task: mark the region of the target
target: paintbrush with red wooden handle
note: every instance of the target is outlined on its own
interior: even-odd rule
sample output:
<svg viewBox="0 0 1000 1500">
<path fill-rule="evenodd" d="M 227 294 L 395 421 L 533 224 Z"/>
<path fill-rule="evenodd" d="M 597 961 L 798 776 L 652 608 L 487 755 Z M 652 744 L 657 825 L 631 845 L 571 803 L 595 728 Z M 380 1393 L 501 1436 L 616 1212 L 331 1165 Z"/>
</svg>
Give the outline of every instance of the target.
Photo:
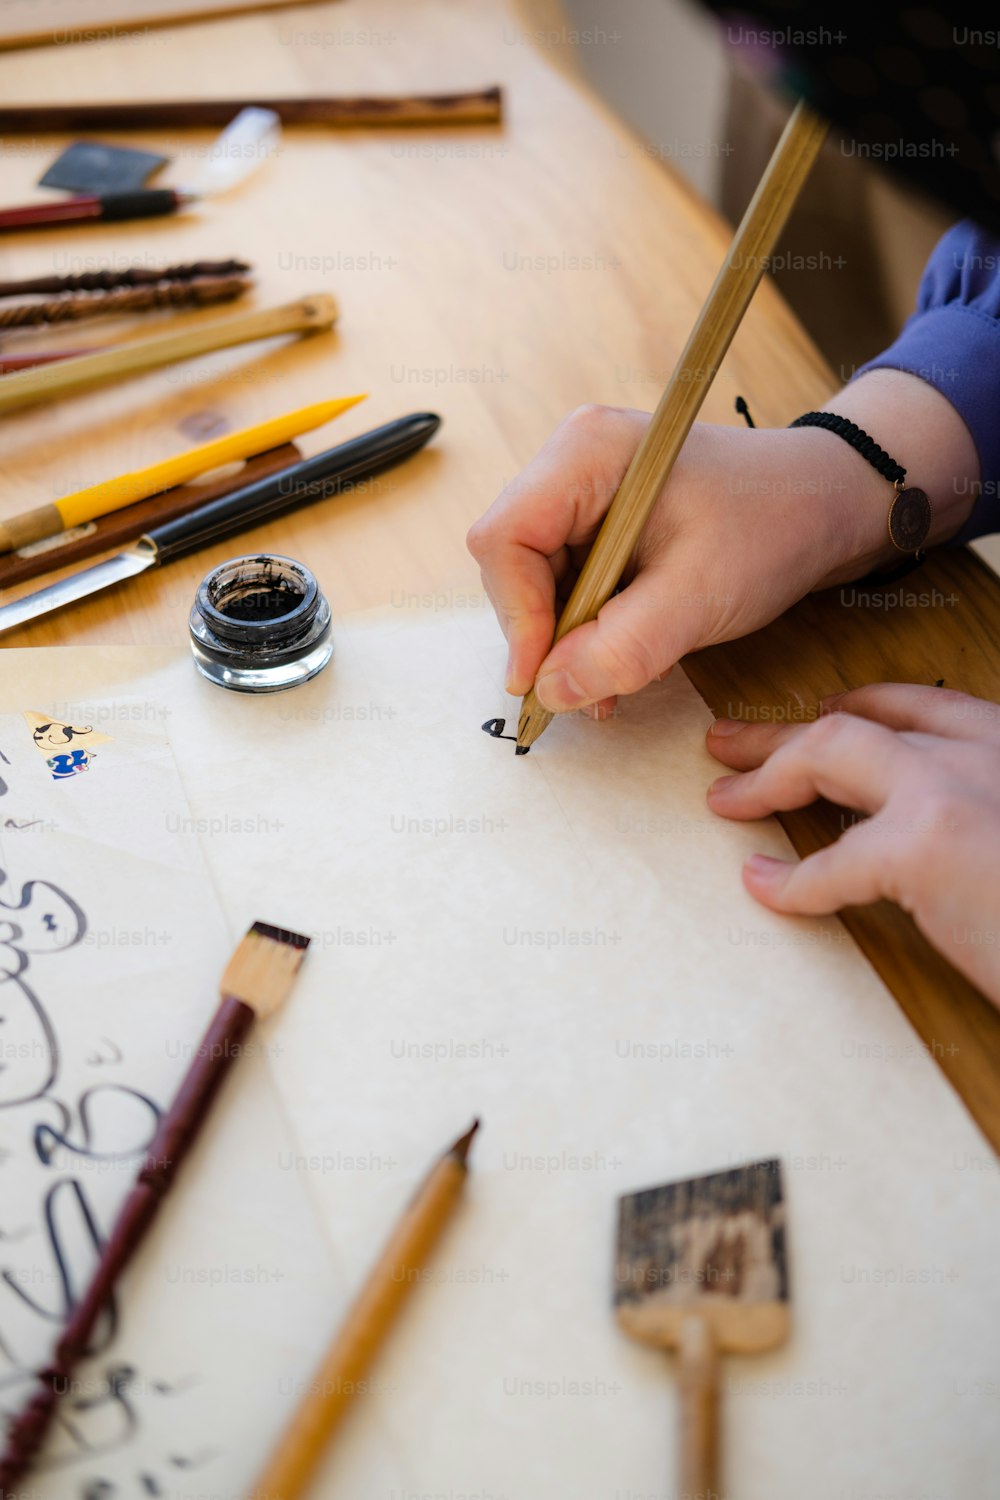
<svg viewBox="0 0 1000 1500">
<path fill-rule="evenodd" d="M 187 1153 L 195 1141 L 234 1059 L 243 1051 L 243 1041 L 255 1019 L 270 1016 L 286 999 L 310 940 L 306 937 L 257 921 L 242 940 L 222 976 L 219 1005 L 169 1110 L 161 1121 L 137 1179 L 120 1210 L 91 1283 L 66 1324 L 49 1365 L 37 1373 L 38 1389 L 8 1428 L 0 1465 L 0 1498 L 11 1500 L 23 1493 L 18 1484 L 42 1444 L 62 1394 L 67 1390 L 75 1364 L 86 1354 L 97 1319 L 107 1305 L 118 1280 L 143 1241 Z"/>
</svg>

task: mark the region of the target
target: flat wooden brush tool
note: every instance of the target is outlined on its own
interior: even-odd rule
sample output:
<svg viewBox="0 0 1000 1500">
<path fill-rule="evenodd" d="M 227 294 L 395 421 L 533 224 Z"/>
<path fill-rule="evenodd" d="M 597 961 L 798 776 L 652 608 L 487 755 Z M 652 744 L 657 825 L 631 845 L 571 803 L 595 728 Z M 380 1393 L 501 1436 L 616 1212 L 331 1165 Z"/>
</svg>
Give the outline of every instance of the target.
<svg viewBox="0 0 1000 1500">
<path fill-rule="evenodd" d="M 775 1348 L 787 1339 L 790 1320 L 783 1189 L 780 1162 L 767 1160 L 630 1194 L 620 1198 L 614 1296 L 616 1316 L 623 1330 L 641 1342 L 678 1351 L 680 1385 L 679 1500 L 718 1500 L 718 1352 L 753 1353 Z"/>
<path fill-rule="evenodd" d="M 11 1500 L 26 1493 L 18 1484 L 42 1443 L 62 1394 L 69 1388 L 74 1365 L 86 1354 L 97 1319 L 107 1305 L 116 1284 L 144 1238 L 184 1158 L 197 1137 L 232 1062 L 243 1050 L 241 1043 L 256 1018 L 268 1018 L 287 998 L 310 939 L 257 921 L 242 940 L 222 976 L 219 1005 L 169 1110 L 162 1118 L 144 1164 L 115 1221 L 93 1279 L 65 1327 L 48 1366 L 38 1373 L 38 1389 L 8 1428 L 0 1465 L 0 1500 Z"/>
</svg>

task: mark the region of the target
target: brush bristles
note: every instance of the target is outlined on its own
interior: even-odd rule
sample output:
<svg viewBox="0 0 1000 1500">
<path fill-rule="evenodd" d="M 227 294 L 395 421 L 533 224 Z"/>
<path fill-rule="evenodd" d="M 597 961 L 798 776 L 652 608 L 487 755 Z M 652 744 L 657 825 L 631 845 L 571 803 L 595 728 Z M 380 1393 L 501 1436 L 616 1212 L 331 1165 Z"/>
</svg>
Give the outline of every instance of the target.
<svg viewBox="0 0 1000 1500">
<path fill-rule="evenodd" d="M 238 999 L 253 1009 L 261 1019 L 270 1015 L 286 1000 L 310 941 L 308 937 L 258 921 L 252 926 L 235 951 L 223 975 L 220 987 L 222 995 Z"/>
</svg>

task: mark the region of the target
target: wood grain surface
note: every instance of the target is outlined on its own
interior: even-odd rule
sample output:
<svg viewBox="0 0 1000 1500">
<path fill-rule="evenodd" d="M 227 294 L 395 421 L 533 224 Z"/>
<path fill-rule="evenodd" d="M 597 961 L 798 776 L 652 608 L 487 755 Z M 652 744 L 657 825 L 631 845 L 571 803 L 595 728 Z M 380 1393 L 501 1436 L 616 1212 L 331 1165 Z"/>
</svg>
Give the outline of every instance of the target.
<svg viewBox="0 0 1000 1500">
<path fill-rule="evenodd" d="M 123 38 L 0 56 L 0 98 L 11 104 L 79 96 L 81 75 L 94 99 L 217 96 L 220 55 L 237 61 L 241 93 L 449 93 L 496 81 L 505 88 L 505 123 L 428 131 L 286 129 L 280 154 L 233 192 L 170 219 L 8 236 L 0 247 L 0 278 L 232 256 L 254 261 L 261 307 L 325 288 L 337 296 L 343 316 L 332 336 L 227 352 L 17 414 L 0 424 L 0 508 L 9 515 L 177 451 L 196 429 L 231 430 L 307 402 L 367 389 L 371 398 L 338 422 L 337 442 L 411 410 L 434 409 L 445 419 L 441 434 L 415 459 L 356 496 L 294 514 L 248 534 L 249 543 L 301 558 L 315 571 L 337 614 L 360 608 L 486 607 L 464 531 L 571 408 L 588 400 L 652 410 L 693 325 L 728 243 L 728 230 L 671 168 L 670 153 L 739 150 L 738 141 L 668 142 L 655 153 L 624 128 L 577 74 L 571 29 L 553 0 L 367 1 L 363 9 L 338 0 Z M 749 642 L 716 648 L 691 663 L 692 676 L 712 706 L 769 704 L 883 677 L 937 680 L 1000 698 L 1000 583 L 969 555 L 934 560 L 916 579 L 955 582 L 963 607 L 863 612 L 824 595 Z M 1000 1146 L 1000 1063 L 996 1015 L 921 944 L 900 914 L 881 907 L 850 923 L 930 1049 L 995 1145 Z M 759 425 L 780 425 L 823 402 L 837 382 L 772 286 L 764 281 L 701 409 L 702 420 L 732 423 L 735 394 L 746 395 Z M 11 646 L 114 642 L 184 643 L 187 614 L 200 577 L 234 550 L 224 543 L 6 638 Z M 66 137 L 4 139 L 0 165 L 0 202 L 25 202 Z M 136 133 L 131 142 L 175 157 L 163 179 L 183 183 L 214 139 L 209 131 Z M 788 821 L 796 841 L 824 836 L 821 810 Z M 3 352 L 45 347 L 45 334 L 9 336 Z M 196 326 L 212 313 L 163 314 L 163 327 Z M 302 441 L 307 454 L 329 445 L 322 430 Z"/>
<path fill-rule="evenodd" d="M 822 696 L 871 681 L 936 683 L 991 699 L 1000 699 L 997 647 L 1000 640 L 1000 588 L 995 574 L 965 549 L 932 554 L 926 564 L 889 589 L 874 591 L 857 582 L 810 596 L 767 628 L 740 641 L 698 652 L 685 660 L 685 670 L 717 716 L 767 722 L 804 722 L 813 717 Z M 928 1050 L 954 1085 L 994 1147 L 1000 1147 L 1000 1011 L 931 948 L 902 909 L 887 902 L 842 911 L 843 922 L 896 998 Z M 854 821 L 856 816 L 827 802 L 779 816 L 796 850 L 803 856 L 832 841 Z"/>
</svg>

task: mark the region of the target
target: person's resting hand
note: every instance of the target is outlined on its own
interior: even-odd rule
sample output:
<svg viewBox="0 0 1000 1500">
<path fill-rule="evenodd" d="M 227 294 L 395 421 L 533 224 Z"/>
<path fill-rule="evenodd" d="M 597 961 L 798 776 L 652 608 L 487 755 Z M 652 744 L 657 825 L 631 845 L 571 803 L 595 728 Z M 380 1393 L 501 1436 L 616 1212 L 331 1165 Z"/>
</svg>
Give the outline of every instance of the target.
<svg viewBox="0 0 1000 1500">
<path fill-rule="evenodd" d="M 724 817 L 748 820 L 807 805 L 820 796 L 865 815 L 828 847 L 795 864 L 756 854 L 744 866 L 745 887 L 763 904 L 779 912 L 818 915 L 888 897 L 909 912 L 930 942 L 978 987 L 1000 1005 L 1000 705 L 934 687 L 882 683 L 825 699 L 823 716 L 809 725 L 779 726 L 718 721 L 706 737 L 711 754 L 738 773 L 718 779 L 708 791 L 709 807 Z"/>
<path fill-rule="evenodd" d="M 646 526 L 622 589 L 604 605 L 597 619 L 570 633 L 551 650 L 557 606 L 565 599 L 650 418 L 642 412 L 585 406 L 564 421 L 537 455 L 472 528 L 468 540 L 509 644 L 507 691 L 523 695 L 534 681 L 544 706 L 556 712 L 596 704 L 602 709 L 667 672 L 686 652 L 761 628 L 812 589 L 857 577 L 873 567 L 897 560 L 885 531 L 892 486 L 840 437 L 820 429 L 773 429 L 695 425 Z M 882 369 L 859 378 L 831 401 L 831 407 L 863 427 L 908 469 L 908 479 L 928 491 L 933 513 L 932 543 L 953 534 L 970 510 L 979 463 L 966 427 L 943 395 L 915 376 Z"/>
</svg>

